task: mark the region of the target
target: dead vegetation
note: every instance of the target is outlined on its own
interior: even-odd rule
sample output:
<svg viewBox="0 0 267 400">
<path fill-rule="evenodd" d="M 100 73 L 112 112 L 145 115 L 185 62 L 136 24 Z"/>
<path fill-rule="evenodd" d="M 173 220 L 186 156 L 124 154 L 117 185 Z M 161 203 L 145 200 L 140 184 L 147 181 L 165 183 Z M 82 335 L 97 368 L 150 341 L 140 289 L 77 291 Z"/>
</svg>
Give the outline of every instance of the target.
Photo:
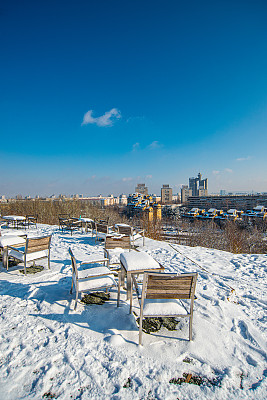
<svg viewBox="0 0 267 400">
<path fill-rule="evenodd" d="M 129 219 L 120 207 L 108 207 L 102 208 L 91 204 L 88 201 L 79 199 L 65 200 L 66 199 L 44 201 L 37 198 L 35 201 L 29 200 L 19 200 L 1 204 L 0 209 L 1 215 L 38 215 L 38 223 L 58 225 L 58 214 L 68 214 L 72 217 L 76 217 L 85 216 L 94 219 L 108 219 L 109 226 L 119 222 L 129 223 L 133 226 L 143 228 L 146 232 L 146 236 L 156 240 L 162 240 L 173 243 L 191 246 L 199 246 L 232 252 L 233 253 L 267 253 L 267 220 L 260 220 L 253 224 L 241 222 L 226 221 L 223 225 L 219 225 L 212 221 L 205 222 L 196 220 L 192 222 L 181 219 L 172 220 L 171 218 L 165 218 L 160 221 L 149 221 L 145 218 L 134 217 Z"/>
</svg>

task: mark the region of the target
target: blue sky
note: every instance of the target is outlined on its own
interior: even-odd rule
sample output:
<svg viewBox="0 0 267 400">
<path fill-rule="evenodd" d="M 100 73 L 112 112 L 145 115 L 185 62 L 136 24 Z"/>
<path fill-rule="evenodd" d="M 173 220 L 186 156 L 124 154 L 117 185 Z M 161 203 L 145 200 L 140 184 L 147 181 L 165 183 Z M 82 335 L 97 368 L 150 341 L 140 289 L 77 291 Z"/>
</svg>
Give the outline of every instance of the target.
<svg viewBox="0 0 267 400">
<path fill-rule="evenodd" d="M 209 192 L 216 192 L 222 189 L 231 190 L 267 191 L 267 2 L 263 0 L 184 1 L 108 0 L 50 1 L 6 1 L 2 2 L 0 13 L 1 59 L 0 107 L 1 157 L 0 195 L 13 196 L 17 194 L 43 195 L 81 193 L 85 195 L 132 193 L 137 182 L 146 182 L 151 193 L 159 193 L 162 184 L 169 183 L 177 193 L 181 184 L 188 184 L 188 176 L 196 176 L 199 171 L 209 179 Z"/>
</svg>

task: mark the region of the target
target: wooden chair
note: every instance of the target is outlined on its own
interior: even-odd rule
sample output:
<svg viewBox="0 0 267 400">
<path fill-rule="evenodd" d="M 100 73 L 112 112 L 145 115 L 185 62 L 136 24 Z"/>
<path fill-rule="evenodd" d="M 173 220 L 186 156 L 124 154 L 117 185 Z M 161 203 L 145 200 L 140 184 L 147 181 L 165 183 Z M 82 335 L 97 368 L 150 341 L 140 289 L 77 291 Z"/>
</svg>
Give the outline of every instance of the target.
<svg viewBox="0 0 267 400">
<path fill-rule="evenodd" d="M 78 268 L 76 259 L 70 247 L 69 249 L 69 253 L 71 257 L 72 271 L 72 282 L 70 292 L 72 295 L 73 287 L 75 287 L 76 293 L 74 309 L 76 310 L 79 293 L 84 292 L 89 292 L 101 289 L 106 289 L 106 292 L 110 287 L 117 286 L 113 276 L 111 272 L 105 265 L 107 259 L 79 263 L 80 267 L 87 265 L 89 266 L 89 268 L 83 269 Z M 90 266 L 93 264 L 99 265 L 96 267 Z"/>
<path fill-rule="evenodd" d="M 95 241 L 103 239 L 105 240 L 107 235 L 113 234 L 111 233 L 113 232 L 112 229 L 114 227 L 99 223 L 95 223 L 95 231 L 96 235 L 95 237 Z"/>
<path fill-rule="evenodd" d="M 59 230 L 60 228 L 63 233 L 63 230 L 66 226 L 70 218 L 70 214 L 60 214 L 58 215 L 59 223 Z"/>
<path fill-rule="evenodd" d="M 35 225 L 36 229 L 37 227 L 37 225 L 38 215 L 36 214 L 34 215 L 26 215 L 26 220 L 28 225 L 28 229 L 31 225 Z"/>
<path fill-rule="evenodd" d="M 115 224 L 118 233 L 121 234 L 128 235 L 131 237 L 132 245 L 133 246 L 136 239 L 140 238 L 140 236 L 143 237 L 143 247 L 145 243 L 145 238 L 144 233 L 145 235 L 145 230 L 139 229 L 134 228 L 129 225 L 123 224 L 117 224 L 116 226 Z"/>
<path fill-rule="evenodd" d="M 109 216 L 105 218 L 103 218 L 97 219 L 96 217 L 95 221 L 96 223 L 105 224 L 103 225 L 108 225 L 109 220 Z"/>
<path fill-rule="evenodd" d="M 173 273 L 163 273 L 145 272 L 144 275 L 141 300 L 140 305 L 139 345 L 142 345 L 142 326 L 143 318 L 148 317 L 189 317 L 189 340 L 192 340 L 193 305 L 195 296 L 195 292 L 197 277 L 198 273 L 191 273 L 178 275 Z M 190 300 L 190 306 L 182 302 L 183 298 L 185 300 Z"/>
<path fill-rule="evenodd" d="M 16 259 L 24 263 L 24 273 L 26 274 L 27 263 L 41 259 L 46 258 L 48 259 L 48 267 L 50 270 L 50 253 L 51 235 L 49 236 L 34 238 L 27 238 L 26 241 L 25 246 L 18 248 L 8 245 L 7 248 L 8 255 L 7 256 L 7 271 L 8 269 L 8 261 L 9 257 Z"/>
<path fill-rule="evenodd" d="M 36 215 L 26 215 L 26 216 L 25 220 L 17 221 L 17 228 L 21 227 L 28 228 L 32 225 L 35 225 L 36 229 L 37 227 L 37 222 L 38 216 Z"/>
<path fill-rule="evenodd" d="M 104 255 L 108 260 L 108 268 L 112 265 L 120 265 L 120 253 L 116 252 L 115 253 L 115 249 L 126 249 L 130 251 L 132 247 L 131 248 L 131 243 L 130 236 L 126 236 L 116 237 L 107 235 L 105 240 Z M 112 258 L 116 257 L 116 255 L 118 255 L 118 259 L 112 262 L 111 263 Z"/>
<path fill-rule="evenodd" d="M 69 214 L 60 214 L 59 217 L 59 228 L 61 229 L 62 233 L 64 229 L 70 231 L 72 236 L 72 234 L 73 230 L 80 229 L 82 230 L 82 222 L 79 218 L 71 217 L 70 218 Z"/>
</svg>

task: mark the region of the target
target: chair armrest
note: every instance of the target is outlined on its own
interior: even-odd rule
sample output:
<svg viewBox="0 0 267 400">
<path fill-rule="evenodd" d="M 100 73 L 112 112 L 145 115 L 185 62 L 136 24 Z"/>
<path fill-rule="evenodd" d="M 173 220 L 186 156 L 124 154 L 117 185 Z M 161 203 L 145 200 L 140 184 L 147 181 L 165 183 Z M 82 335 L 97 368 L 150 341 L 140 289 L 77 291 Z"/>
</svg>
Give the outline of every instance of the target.
<svg viewBox="0 0 267 400">
<path fill-rule="evenodd" d="M 108 250 L 104 248 L 104 255 L 106 259 L 109 259 L 109 250 Z"/>
<path fill-rule="evenodd" d="M 143 229 L 134 229 L 133 235 L 140 234 L 144 234 L 145 230 Z"/>
<path fill-rule="evenodd" d="M 97 260 L 87 261 L 85 262 L 81 262 L 80 265 L 92 264 L 99 263 L 104 263 L 108 261 L 108 258 L 102 258 L 104 259 Z"/>
<path fill-rule="evenodd" d="M 26 253 L 25 252 L 20 250 L 19 249 L 9 245 L 7 246 L 7 250 L 12 249 L 10 250 L 14 250 L 22 254 Z"/>
<path fill-rule="evenodd" d="M 21 235 L 17 235 L 20 237 L 27 239 L 27 234 L 19 234 Z"/>
</svg>

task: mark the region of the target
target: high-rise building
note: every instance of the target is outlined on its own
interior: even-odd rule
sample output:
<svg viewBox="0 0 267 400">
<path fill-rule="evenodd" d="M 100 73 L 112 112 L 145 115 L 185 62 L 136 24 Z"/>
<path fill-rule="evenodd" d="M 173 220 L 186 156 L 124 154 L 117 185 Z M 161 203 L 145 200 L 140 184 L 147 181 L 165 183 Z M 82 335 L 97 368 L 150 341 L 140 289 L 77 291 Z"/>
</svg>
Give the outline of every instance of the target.
<svg viewBox="0 0 267 400">
<path fill-rule="evenodd" d="M 135 192 L 140 194 L 147 195 L 148 195 L 148 189 L 145 185 L 144 183 L 141 183 L 137 184 L 137 185 L 135 189 Z"/>
<path fill-rule="evenodd" d="M 162 204 L 167 204 L 172 202 L 172 188 L 170 188 L 168 184 L 163 184 L 162 188 L 161 189 L 161 200 Z"/>
<path fill-rule="evenodd" d="M 208 194 L 208 179 L 202 179 L 202 176 L 200 172 L 196 178 L 193 177 L 189 178 L 189 189 L 193 190 L 192 191 L 192 196 L 207 196 Z"/>
</svg>

